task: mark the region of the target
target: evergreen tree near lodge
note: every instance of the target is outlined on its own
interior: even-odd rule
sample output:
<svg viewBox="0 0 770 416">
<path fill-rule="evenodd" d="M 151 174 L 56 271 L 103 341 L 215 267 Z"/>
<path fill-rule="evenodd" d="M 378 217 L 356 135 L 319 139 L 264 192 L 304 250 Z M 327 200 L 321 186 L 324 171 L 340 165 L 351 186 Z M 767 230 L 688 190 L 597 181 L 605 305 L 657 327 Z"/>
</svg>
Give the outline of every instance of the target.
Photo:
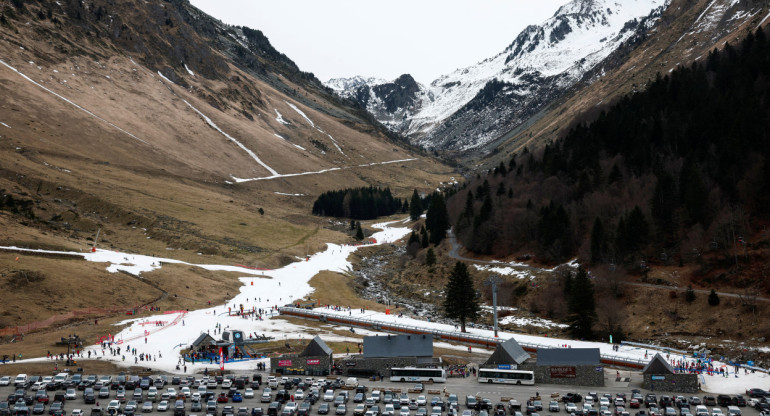
<svg viewBox="0 0 770 416">
<path fill-rule="evenodd" d="M 478 317 L 480 310 L 479 300 L 471 277 L 466 264 L 458 261 L 455 265 L 448 279 L 443 306 L 446 317 L 459 321 L 462 332 L 466 332 L 466 322 L 470 321 Z"/>
<path fill-rule="evenodd" d="M 611 263 L 639 267 L 641 258 L 649 262 L 694 261 L 693 249 L 714 251 L 714 260 L 723 263 L 751 262 L 751 257 L 733 256 L 730 249 L 739 245 L 735 236 L 744 236 L 770 220 L 770 108 L 770 41 L 761 29 L 749 34 L 736 46 L 728 44 L 696 62 L 678 68 L 649 82 L 643 91 L 624 96 L 595 116 L 585 114 L 565 136 L 534 151 L 526 148 L 511 156 L 510 161 L 467 183 L 446 201 L 458 238 L 466 248 L 476 253 L 503 256 L 524 251 L 532 251 L 542 261 L 556 263 L 583 253 L 592 264 Z"/>
</svg>

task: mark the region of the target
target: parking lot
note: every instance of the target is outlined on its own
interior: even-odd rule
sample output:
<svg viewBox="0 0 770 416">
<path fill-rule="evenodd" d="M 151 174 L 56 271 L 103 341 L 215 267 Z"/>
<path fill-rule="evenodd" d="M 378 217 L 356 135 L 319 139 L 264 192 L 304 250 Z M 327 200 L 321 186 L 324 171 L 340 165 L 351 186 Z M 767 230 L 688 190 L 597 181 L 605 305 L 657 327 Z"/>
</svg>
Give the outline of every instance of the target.
<svg viewBox="0 0 770 416">
<path fill-rule="evenodd" d="M 460 416 L 479 416 L 499 414 L 516 415 L 507 402 L 512 398 L 520 404 L 522 416 L 527 414 L 527 400 L 539 394 L 543 409 L 535 411 L 539 416 L 566 414 L 564 396 L 568 393 L 578 393 L 584 397 L 597 393 L 592 413 L 585 411 L 585 416 L 634 416 L 641 411 L 654 416 L 687 416 L 687 411 L 672 402 L 669 408 L 661 406 L 659 412 L 650 412 L 643 402 L 639 408 L 631 408 L 630 401 L 635 387 L 621 383 L 599 388 L 546 385 L 518 386 L 499 384 L 479 384 L 475 378 L 448 378 L 446 383 L 425 384 L 422 392 L 414 391 L 415 383 L 360 380 L 358 391 L 366 390 L 356 399 L 357 389 L 343 385 L 348 379 L 312 378 L 301 376 L 277 377 L 272 387 L 268 385 L 268 374 L 263 372 L 215 377 L 191 376 L 120 376 L 84 375 L 57 379 L 53 376 L 46 380 L 29 374 L 26 390 L 20 391 L 13 386 L 14 377 L 9 377 L 9 385 L 0 387 L 0 416 L 15 414 L 73 415 L 98 413 L 91 410 L 98 406 L 104 414 L 114 411 L 128 416 L 141 413 L 149 415 L 221 415 L 256 416 L 261 415 L 305 416 L 321 414 L 359 416 L 416 416 L 420 415 L 449 416 L 455 412 L 449 402 L 457 399 L 456 413 Z M 731 416 L 726 406 L 708 406 L 708 416 Z M 468 409 L 465 398 L 470 395 L 486 401 L 490 405 Z M 739 407 L 742 416 L 758 416 L 760 412 L 752 407 Z M 666 396 L 673 401 L 679 394 L 656 391 L 658 402 Z M 580 415 L 587 400 L 575 403 L 576 414 Z M 617 406 L 615 401 L 619 394 L 625 396 L 625 407 Z M 599 399 L 606 395 L 610 404 L 604 409 L 600 407 Z M 695 416 L 696 405 L 681 406 Z M 698 399 L 717 395 L 700 393 Z M 91 394 L 93 388 L 93 397 L 86 404 L 86 396 Z M 375 391 L 379 391 L 379 399 L 374 401 Z M 681 394 L 687 401 L 693 395 Z M 335 407 L 335 402 L 344 404 L 342 408 Z M 650 392 L 637 391 L 643 397 Z M 347 399 L 338 398 L 344 391 Z M 20 392 L 19 406 L 15 402 Z"/>
</svg>

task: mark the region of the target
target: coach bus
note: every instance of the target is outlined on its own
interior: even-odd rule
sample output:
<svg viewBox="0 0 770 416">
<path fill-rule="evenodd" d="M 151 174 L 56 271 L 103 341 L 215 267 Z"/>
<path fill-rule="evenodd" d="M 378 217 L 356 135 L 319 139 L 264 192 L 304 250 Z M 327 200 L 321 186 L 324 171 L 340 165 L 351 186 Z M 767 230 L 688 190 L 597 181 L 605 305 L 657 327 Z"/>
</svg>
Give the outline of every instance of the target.
<svg viewBox="0 0 770 416">
<path fill-rule="evenodd" d="M 405 368 L 392 368 L 391 370 L 390 381 L 397 382 L 404 382 L 408 381 L 417 382 L 432 382 L 437 383 L 446 381 L 446 373 L 444 369 L 438 368 L 427 368 L 407 367 Z"/>
<path fill-rule="evenodd" d="M 511 370 L 484 368 L 478 369 L 478 381 L 481 383 L 501 383 L 523 385 L 521 384 L 534 385 L 534 371 L 518 370 Z"/>
</svg>

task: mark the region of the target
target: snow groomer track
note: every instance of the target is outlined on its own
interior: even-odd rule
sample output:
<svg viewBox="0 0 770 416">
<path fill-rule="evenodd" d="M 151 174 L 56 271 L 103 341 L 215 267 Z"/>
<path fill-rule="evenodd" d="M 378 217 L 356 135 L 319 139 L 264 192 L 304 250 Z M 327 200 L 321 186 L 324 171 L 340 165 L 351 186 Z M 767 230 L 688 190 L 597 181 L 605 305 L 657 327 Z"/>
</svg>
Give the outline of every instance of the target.
<svg viewBox="0 0 770 416">
<path fill-rule="evenodd" d="M 278 310 L 280 314 L 348 326 L 354 326 L 371 330 L 405 334 L 430 335 L 435 339 L 450 342 L 456 342 L 488 348 L 494 348 L 506 339 L 471 334 L 454 331 L 447 331 L 439 329 L 408 325 L 395 324 L 371 319 L 341 316 L 336 313 L 326 313 L 320 309 L 312 310 L 290 307 L 283 307 Z M 649 360 L 645 361 L 626 357 L 606 354 L 601 354 L 601 363 L 605 365 L 637 369 L 643 369 Z M 517 340 L 524 350 L 528 352 L 536 352 L 537 348 L 553 348 L 554 345 L 523 342 Z"/>
</svg>

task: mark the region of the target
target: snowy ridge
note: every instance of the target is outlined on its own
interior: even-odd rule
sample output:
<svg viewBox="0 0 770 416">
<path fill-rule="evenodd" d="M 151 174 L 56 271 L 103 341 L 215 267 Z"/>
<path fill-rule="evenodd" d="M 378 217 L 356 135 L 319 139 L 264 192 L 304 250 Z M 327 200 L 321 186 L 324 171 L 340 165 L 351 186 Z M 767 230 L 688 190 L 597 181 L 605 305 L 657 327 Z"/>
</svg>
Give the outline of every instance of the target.
<svg viewBox="0 0 770 416">
<path fill-rule="evenodd" d="M 575 84 L 587 73 L 631 37 L 642 23 L 651 24 L 645 19 L 666 6 L 668 0 L 571 0 L 541 25 L 528 27 L 501 53 L 469 67 L 458 69 L 433 81 L 429 86 L 399 85 L 408 92 L 400 101 L 403 106 L 396 108 L 391 104 L 386 108 L 386 102 L 394 92 L 394 88 L 383 88 L 384 83 L 372 84 L 376 80 L 359 77 L 328 80 L 327 85 L 342 96 L 356 100 L 387 127 L 411 138 L 412 142 L 428 148 L 472 149 L 492 140 L 509 127 L 504 119 L 514 112 L 511 108 L 524 105 L 535 107 L 543 104 L 542 97 L 551 98 Z M 509 109 L 503 109 L 503 118 L 492 109 L 487 113 L 481 114 L 495 96 L 506 102 Z M 481 97 L 479 93 L 495 80 L 504 86 Z M 464 121 L 457 121 L 458 115 L 474 111 L 478 113 Z M 450 121 L 455 121 L 455 125 L 438 132 L 438 128 Z M 477 102 L 473 107 L 467 108 L 473 101 Z"/>
<path fill-rule="evenodd" d="M 0 63 L 18 74 L 26 80 L 62 100 L 70 104 L 78 109 L 99 120 L 122 132 L 130 137 L 143 143 L 148 144 L 147 142 L 129 132 L 106 120 L 98 116 L 92 112 L 79 105 L 59 94 L 34 81 L 26 75 L 4 61 L 0 59 Z M 10 128 L 9 126 L 4 124 L 6 127 Z"/>
<path fill-rule="evenodd" d="M 182 101 L 189 106 L 193 110 L 200 115 L 203 120 L 213 128 L 219 132 L 229 140 L 234 143 L 243 150 L 250 156 L 259 164 L 275 176 L 279 174 L 273 169 L 261 160 L 255 153 L 246 147 L 239 141 L 220 129 L 212 120 L 188 102 L 189 101 L 184 100 Z"/>
</svg>

